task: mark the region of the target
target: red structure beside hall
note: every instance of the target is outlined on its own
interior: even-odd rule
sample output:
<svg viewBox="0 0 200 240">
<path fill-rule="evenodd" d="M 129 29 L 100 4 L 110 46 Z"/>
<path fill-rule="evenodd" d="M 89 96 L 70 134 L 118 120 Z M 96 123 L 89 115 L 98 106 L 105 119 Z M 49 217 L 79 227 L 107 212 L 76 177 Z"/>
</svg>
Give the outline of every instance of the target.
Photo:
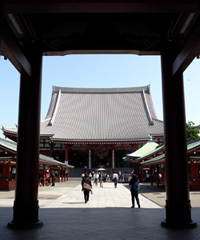
<svg viewBox="0 0 200 240">
<path fill-rule="evenodd" d="M 6 140 L 1 138 L 0 139 L 0 190 L 15 190 L 16 170 L 17 150 L 17 146 L 15 142 Z M 56 178 L 55 179 L 56 182 L 64 181 L 68 180 L 68 174 L 69 170 L 73 168 L 73 166 L 58 161 L 50 157 L 40 154 L 39 157 L 39 168 L 38 185 L 43 185 L 47 184 L 46 174 L 48 173 L 49 177 L 48 180 L 48 184 L 51 184 L 51 178 L 53 171 L 54 173 Z"/>
<path fill-rule="evenodd" d="M 159 145 L 151 141 L 149 141 L 146 145 L 150 144 L 154 144 L 154 149 L 151 150 L 140 156 L 138 156 L 137 151 L 135 153 L 129 154 L 128 154 L 126 158 L 129 158 L 133 164 L 138 164 L 140 167 L 140 172 L 141 180 L 144 181 L 151 181 L 151 184 L 156 183 L 158 187 L 161 186 L 165 186 L 165 150 L 164 145 Z M 188 182 L 189 180 L 189 184 L 190 190 L 200 190 L 200 139 L 196 139 L 187 143 L 188 168 L 189 177 Z M 149 179 L 145 178 L 147 173 L 148 173 L 149 177 Z"/>
</svg>

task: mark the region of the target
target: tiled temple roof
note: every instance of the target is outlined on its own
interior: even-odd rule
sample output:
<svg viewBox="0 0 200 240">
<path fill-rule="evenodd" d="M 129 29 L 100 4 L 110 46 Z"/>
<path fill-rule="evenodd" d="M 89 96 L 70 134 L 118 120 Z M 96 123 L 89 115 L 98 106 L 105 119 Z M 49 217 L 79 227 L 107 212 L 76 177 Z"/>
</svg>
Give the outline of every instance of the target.
<svg viewBox="0 0 200 240">
<path fill-rule="evenodd" d="M 153 136 L 163 136 L 164 132 L 163 121 L 158 120 L 154 108 L 150 91 L 150 85 L 142 87 L 122 88 L 69 88 L 53 86 L 52 96 L 47 114 L 45 120 L 41 122 L 40 136 L 48 136 L 57 141 L 129 141 L 148 140 L 150 135 Z M 4 127 L 4 131 L 9 129 Z"/>
<path fill-rule="evenodd" d="M 152 100 L 149 86 L 132 88 L 105 88 L 101 89 L 95 88 L 66 88 L 53 86 L 52 96 L 48 112 L 45 120 L 41 124 L 41 134 L 53 134 L 53 139 L 72 140 L 104 141 L 121 140 L 149 139 L 149 135 L 163 135 L 163 122 L 158 120 L 157 119 Z"/>
</svg>

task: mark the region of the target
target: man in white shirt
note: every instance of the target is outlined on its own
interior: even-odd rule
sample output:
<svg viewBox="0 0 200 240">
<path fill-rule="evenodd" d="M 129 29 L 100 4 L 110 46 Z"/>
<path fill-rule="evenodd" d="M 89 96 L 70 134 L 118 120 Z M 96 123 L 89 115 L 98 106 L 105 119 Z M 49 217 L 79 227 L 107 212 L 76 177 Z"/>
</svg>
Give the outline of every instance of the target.
<svg viewBox="0 0 200 240">
<path fill-rule="evenodd" d="M 97 171 L 94 176 L 94 182 L 96 185 L 97 187 L 99 175 Z"/>
<path fill-rule="evenodd" d="M 117 173 L 115 171 L 113 174 L 112 180 L 113 178 L 115 188 L 117 188 L 117 183 L 119 178 Z"/>
</svg>

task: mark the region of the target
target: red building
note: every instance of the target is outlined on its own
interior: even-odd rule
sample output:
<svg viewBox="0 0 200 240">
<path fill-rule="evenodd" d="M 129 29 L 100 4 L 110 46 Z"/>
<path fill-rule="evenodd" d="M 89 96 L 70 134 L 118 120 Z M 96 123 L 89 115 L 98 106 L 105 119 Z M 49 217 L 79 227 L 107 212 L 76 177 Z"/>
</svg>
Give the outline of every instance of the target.
<svg viewBox="0 0 200 240">
<path fill-rule="evenodd" d="M 138 164 L 142 167 L 140 168 L 141 172 L 141 179 L 145 181 L 145 173 L 146 171 L 150 173 L 152 183 L 156 182 L 159 187 L 160 183 L 161 185 L 165 185 L 165 150 L 164 145 L 162 145 L 149 152 L 138 158 L 133 159 L 132 161 L 134 164 Z M 197 139 L 192 141 L 188 142 L 187 146 L 188 166 L 188 172 L 189 180 L 188 178 L 190 190 L 200 190 L 200 139 Z M 161 173 L 162 177 L 161 181 L 159 181 L 159 173 Z"/>
<path fill-rule="evenodd" d="M 0 138 L 0 190 L 15 190 L 16 168 L 17 150 L 17 146 L 15 142 L 8 141 Z M 68 174 L 69 170 L 73 168 L 73 166 L 57 161 L 50 157 L 40 154 L 39 157 L 39 169 L 40 173 L 37 180 L 39 185 L 39 176 L 41 176 L 42 181 L 40 182 L 43 186 L 45 185 L 46 173 L 48 170 L 49 180 L 49 185 L 51 182 L 51 178 L 52 172 L 53 170 L 56 177 L 56 182 L 64 181 L 68 178 Z"/>
<path fill-rule="evenodd" d="M 45 120 L 41 122 L 40 131 L 40 152 L 62 162 L 68 161 L 72 165 L 76 167 L 70 172 L 71 176 L 80 176 L 81 172 L 85 171 L 91 171 L 102 166 L 110 173 L 115 170 L 128 171 L 132 171 L 132 163 L 122 160 L 125 155 L 138 149 L 152 137 L 155 142 L 162 143 L 164 137 L 163 122 L 157 119 L 152 100 L 149 86 L 128 88 L 93 89 L 85 88 L 66 88 L 53 86 L 52 96 L 47 114 Z M 17 141 L 17 128 L 11 128 L 3 127 L 4 135 L 12 140 Z"/>
</svg>

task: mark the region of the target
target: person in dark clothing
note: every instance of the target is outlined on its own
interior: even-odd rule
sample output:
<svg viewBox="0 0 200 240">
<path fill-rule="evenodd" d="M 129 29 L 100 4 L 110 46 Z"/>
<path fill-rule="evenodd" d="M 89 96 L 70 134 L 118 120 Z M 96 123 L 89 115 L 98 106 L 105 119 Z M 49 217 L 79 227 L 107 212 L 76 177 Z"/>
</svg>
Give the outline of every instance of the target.
<svg viewBox="0 0 200 240">
<path fill-rule="evenodd" d="M 115 188 L 117 188 L 117 183 L 119 179 L 119 177 L 117 173 L 115 171 L 113 174 L 113 180 Z"/>
<path fill-rule="evenodd" d="M 88 174 L 85 174 L 85 177 L 82 178 L 82 183 L 81 181 L 82 187 L 82 191 L 83 189 L 85 202 L 86 204 L 89 200 L 89 193 L 91 190 L 84 188 L 84 183 L 90 184 L 89 185 L 92 189 L 92 186 L 90 178 L 89 179 Z"/>
<path fill-rule="evenodd" d="M 138 191 L 140 187 L 139 186 L 139 180 L 137 175 L 135 174 L 133 174 L 131 179 L 129 183 L 129 184 L 131 187 L 130 192 L 131 190 L 132 203 L 132 207 L 130 208 L 134 208 L 135 206 L 135 200 L 134 202 L 135 198 L 138 206 L 138 208 L 140 208 L 140 204 L 138 195 Z"/>
<path fill-rule="evenodd" d="M 42 186 L 43 184 L 43 174 L 41 173 L 39 173 L 39 186 Z"/>
<path fill-rule="evenodd" d="M 52 180 L 52 186 L 55 186 L 55 174 L 53 170 L 52 172 L 52 176 L 51 174 Z"/>
</svg>

